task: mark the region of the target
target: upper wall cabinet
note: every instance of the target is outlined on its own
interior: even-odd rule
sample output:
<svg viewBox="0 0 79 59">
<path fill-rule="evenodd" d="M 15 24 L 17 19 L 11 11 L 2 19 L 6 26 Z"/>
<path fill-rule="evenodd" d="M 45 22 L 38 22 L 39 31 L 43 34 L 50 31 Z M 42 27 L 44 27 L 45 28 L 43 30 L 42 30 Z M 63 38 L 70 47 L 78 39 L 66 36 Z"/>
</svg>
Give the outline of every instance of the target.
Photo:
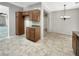
<svg viewBox="0 0 79 59">
<path fill-rule="evenodd" d="M 29 16 L 29 11 L 26 12 L 25 10 L 22 14 L 24 15 L 22 16 Z"/>
<path fill-rule="evenodd" d="M 40 11 L 38 10 L 32 10 L 34 11 L 30 11 L 30 17 L 32 21 L 40 21 Z"/>
</svg>

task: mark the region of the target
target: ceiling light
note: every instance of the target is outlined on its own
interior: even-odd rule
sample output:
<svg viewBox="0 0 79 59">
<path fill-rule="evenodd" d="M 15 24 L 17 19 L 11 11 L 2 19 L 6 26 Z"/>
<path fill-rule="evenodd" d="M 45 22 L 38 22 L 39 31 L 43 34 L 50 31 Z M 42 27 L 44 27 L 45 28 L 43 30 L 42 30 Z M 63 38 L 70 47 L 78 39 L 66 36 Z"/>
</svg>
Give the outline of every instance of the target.
<svg viewBox="0 0 79 59">
<path fill-rule="evenodd" d="M 65 20 L 70 18 L 70 16 L 67 16 L 66 13 L 66 4 L 64 4 L 64 15 L 59 17 Z"/>
</svg>

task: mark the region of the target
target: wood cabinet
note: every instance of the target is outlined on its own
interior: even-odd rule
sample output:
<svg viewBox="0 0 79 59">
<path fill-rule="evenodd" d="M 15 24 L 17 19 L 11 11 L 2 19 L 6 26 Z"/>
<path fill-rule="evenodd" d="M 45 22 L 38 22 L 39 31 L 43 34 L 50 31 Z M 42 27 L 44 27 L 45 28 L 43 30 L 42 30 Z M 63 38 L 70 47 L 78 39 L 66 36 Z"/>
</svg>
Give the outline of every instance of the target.
<svg viewBox="0 0 79 59">
<path fill-rule="evenodd" d="M 26 36 L 28 40 L 30 37 L 30 28 L 28 26 L 26 29 Z"/>
<path fill-rule="evenodd" d="M 72 35 L 72 47 L 74 52 L 76 56 L 79 56 L 79 32 L 73 32 Z"/>
<path fill-rule="evenodd" d="M 32 21 L 36 21 L 39 22 L 40 20 L 40 11 L 38 10 L 32 10 L 34 11 L 30 11 L 30 18 Z"/>
<path fill-rule="evenodd" d="M 38 41 L 40 38 L 40 27 L 33 28 L 27 27 L 26 30 L 26 38 L 34 42 Z"/>
<path fill-rule="evenodd" d="M 16 12 L 16 35 L 20 35 L 24 34 L 24 21 L 22 16 L 22 12 Z"/>
<path fill-rule="evenodd" d="M 24 16 L 29 16 L 29 14 L 30 16 L 29 11 L 25 11 L 21 14 Z"/>
<path fill-rule="evenodd" d="M 40 20 L 40 10 L 29 10 L 31 11 L 26 11 L 22 12 L 24 11 L 20 12 L 16 12 L 16 35 L 23 35 L 25 31 L 24 30 L 24 18 L 27 16 L 29 16 L 30 19 L 29 20 L 37 22 L 41 21 Z M 40 27 L 30 27 L 32 28 L 28 27 L 26 29 L 26 35 L 27 39 L 28 39 L 35 42 L 39 40 L 40 38 Z"/>
</svg>

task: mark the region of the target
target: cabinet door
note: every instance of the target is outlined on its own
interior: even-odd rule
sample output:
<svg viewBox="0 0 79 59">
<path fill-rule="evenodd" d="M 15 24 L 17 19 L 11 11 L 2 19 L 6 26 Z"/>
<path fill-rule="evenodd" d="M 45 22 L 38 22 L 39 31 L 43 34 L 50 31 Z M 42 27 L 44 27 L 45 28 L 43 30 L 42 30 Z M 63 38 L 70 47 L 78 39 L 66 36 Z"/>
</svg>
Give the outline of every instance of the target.
<svg viewBox="0 0 79 59">
<path fill-rule="evenodd" d="M 37 20 L 35 18 L 36 16 L 33 12 L 32 15 L 32 21 L 33 21 Z"/>
<path fill-rule="evenodd" d="M 77 49 L 76 47 L 77 52 L 76 55 L 79 56 L 79 37 L 77 35 Z"/>
<path fill-rule="evenodd" d="M 35 41 L 35 29 L 34 28 L 30 28 L 30 40 Z"/>
<path fill-rule="evenodd" d="M 38 41 L 40 38 L 40 27 L 37 27 L 35 30 L 35 41 Z"/>
<path fill-rule="evenodd" d="M 75 55 L 77 52 L 77 37 L 75 33 L 73 33 L 72 38 L 72 47 L 74 51 Z"/>
<path fill-rule="evenodd" d="M 40 16 L 37 14 L 35 14 L 34 17 L 34 21 L 40 21 Z"/>
<path fill-rule="evenodd" d="M 16 15 L 16 34 L 19 35 L 24 34 L 24 19 L 23 21 L 22 13 L 21 12 L 17 12 Z"/>
<path fill-rule="evenodd" d="M 29 38 L 30 36 L 30 28 L 28 26 L 26 29 L 26 38 L 29 39 L 31 38 Z"/>
<path fill-rule="evenodd" d="M 32 21 L 33 17 L 32 12 L 31 10 L 29 13 L 30 20 Z"/>
<path fill-rule="evenodd" d="M 30 15 L 32 21 L 40 21 L 40 12 L 35 10 L 36 11 L 32 11 L 31 10 Z"/>
</svg>

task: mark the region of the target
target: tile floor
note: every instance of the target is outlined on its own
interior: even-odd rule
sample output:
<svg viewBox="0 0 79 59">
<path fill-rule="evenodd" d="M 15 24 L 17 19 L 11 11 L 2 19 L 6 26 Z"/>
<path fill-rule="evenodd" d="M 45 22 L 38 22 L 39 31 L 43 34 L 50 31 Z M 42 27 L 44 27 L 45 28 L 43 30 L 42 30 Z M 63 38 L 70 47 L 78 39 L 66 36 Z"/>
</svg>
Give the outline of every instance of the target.
<svg viewBox="0 0 79 59">
<path fill-rule="evenodd" d="M 0 55 L 3 56 L 74 56 L 74 55 L 72 47 L 72 41 L 71 36 L 59 34 L 57 33 L 47 33 L 44 39 L 43 40 L 39 40 L 39 41 L 35 43 L 26 39 L 24 36 L 18 36 L 8 39 L 0 40 Z"/>
</svg>

